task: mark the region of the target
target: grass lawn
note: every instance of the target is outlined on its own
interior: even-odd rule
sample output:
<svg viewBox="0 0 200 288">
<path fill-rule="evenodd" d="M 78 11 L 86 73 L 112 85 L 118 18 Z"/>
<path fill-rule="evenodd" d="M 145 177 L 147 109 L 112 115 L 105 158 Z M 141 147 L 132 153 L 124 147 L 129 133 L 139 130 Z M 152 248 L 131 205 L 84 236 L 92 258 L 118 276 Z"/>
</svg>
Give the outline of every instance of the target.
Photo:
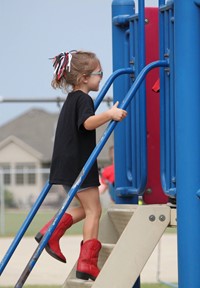
<svg viewBox="0 0 200 288">
<path fill-rule="evenodd" d="M 30 211 L 14 210 L 6 210 L 5 217 L 5 235 L 0 235 L 2 237 L 14 237 L 20 228 L 27 216 L 29 212 Z M 39 210 L 37 214 L 32 221 L 30 225 L 25 234 L 25 236 L 35 236 L 37 233 L 43 226 L 46 223 L 56 214 L 57 210 Z M 83 222 L 81 222 L 74 225 L 69 229 L 68 234 L 69 235 L 77 235 L 82 233 L 82 228 Z"/>
<path fill-rule="evenodd" d="M 5 233 L 4 235 L 0 234 L 0 237 L 14 237 L 20 228 L 22 224 L 26 218 L 29 212 L 30 211 L 14 210 L 6 210 L 5 217 Z M 25 234 L 25 236 L 35 236 L 37 233 L 43 226 L 46 223 L 56 214 L 57 210 L 42 210 L 42 208 L 40 212 L 40 209 L 30 225 Z M 68 231 L 68 235 L 79 235 L 82 233 L 82 229 L 83 221 L 72 226 Z M 176 228 L 167 228 L 166 233 L 176 233 Z"/>
</svg>

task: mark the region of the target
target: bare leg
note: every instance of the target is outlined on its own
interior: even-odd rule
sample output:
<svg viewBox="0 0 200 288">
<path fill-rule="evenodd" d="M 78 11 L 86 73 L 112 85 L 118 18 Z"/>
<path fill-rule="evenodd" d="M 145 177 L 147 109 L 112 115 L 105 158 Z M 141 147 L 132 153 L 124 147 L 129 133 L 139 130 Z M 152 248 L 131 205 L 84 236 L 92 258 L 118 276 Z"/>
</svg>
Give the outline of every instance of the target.
<svg viewBox="0 0 200 288">
<path fill-rule="evenodd" d="M 73 220 L 73 224 L 74 224 L 84 219 L 85 217 L 85 212 L 81 204 L 81 202 L 79 207 L 68 208 L 70 209 L 66 212 L 68 213 L 72 216 Z M 78 197 L 77 199 L 79 200 Z"/>
<path fill-rule="evenodd" d="M 77 193 L 77 196 L 85 212 L 85 220 L 83 228 L 83 241 L 87 241 L 87 240 L 95 238 L 96 239 L 98 238 L 99 222 L 101 214 L 101 206 L 98 187 L 92 187 L 85 190 L 81 191 Z"/>
</svg>

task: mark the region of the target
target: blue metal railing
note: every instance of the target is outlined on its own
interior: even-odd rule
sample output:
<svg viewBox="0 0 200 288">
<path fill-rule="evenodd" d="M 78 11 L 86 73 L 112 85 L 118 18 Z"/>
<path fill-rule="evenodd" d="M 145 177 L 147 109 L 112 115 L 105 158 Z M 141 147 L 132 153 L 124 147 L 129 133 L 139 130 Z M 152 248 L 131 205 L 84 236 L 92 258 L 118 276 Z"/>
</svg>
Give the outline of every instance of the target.
<svg viewBox="0 0 200 288">
<path fill-rule="evenodd" d="M 145 189 L 147 178 L 147 164 L 146 129 L 146 86 L 144 81 L 135 96 L 127 112 L 132 115 L 115 130 L 115 140 L 119 144 L 116 150 L 114 163 L 120 163 L 120 169 L 118 164 L 115 170 L 116 176 L 116 180 L 115 184 L 117 197 L 117 203 L 123 203 L 130 200 L 136 203 L 137 199 L 136 195 L 142 195 Z M 125 3 L 126 8 L 121 9 L 121 6 L 113 7 L 113 36 L 115 49 L 114 52 L 114 68 L 118 67 L 122 64 L 123 60 L 116 55 L 122 54 L 125 55 L 124 65 L 130 64 L 134 66 L 135 79 L 145 65 L 145 32 L 144 1 L 140 0 L 138 14 L 135 14 L 134 6 L 131 0 Z M 126 92 L 126 87 L 120 83 L 115 87 L 114 96 L 116 100 L 120 100 L 122 95 Z M 117 5 L 121 1 L 115 1 Z M 129 87 L 131 86 L 130 79 L 129 81 Z M 123 142 L 118 140 L 123 138 Z M 124 199 L 129 196 L 129 200 Z M 117 150 L 120 150 L 120 156 L 119 154 Z"/>
<path fill-rule="evenodd" d="M 127 125 L 126 130 L 127 128 L 126 134 L 129 139 L 127 139 L 127 151 L 130 151 L 130 157 L 126 157 L 127 177 L 130 182 L 131 182 L 131 187 L 134 183 L 135 188 L 137 184 L 137 182 L 136 184 L 137 174 L 137 170 L 139 173 L 139 170 L 134 168 L 135 165 L 132 163 L 137 163 L 137 147 L 136 143 L 137 135 L 137 128 L 136 103 L 137 103 L 136 99 L 138 96 L 138 92 L 137 92 L 130 106 L 131 116 L 129 121 L 129 125 Z M 137 74 L 138 75 L 139 68 L 137 59 L 138 59 L 139 55 L 139 51 L 137 43 L 140 41 L 135 41 L 135 39 L 138 39 L 138 16 L 139 15 L 135 14 L 134 15 L 129 17 L 130 33 L 129 50 L 130 56 L 130 60 L 134 66 L 136 72 L 135 74 L 135 78 Z"/>
<path fill-rule="evenodd" d="M 52 185 L 47 181 L 44 187 L 35 203 L 30 211 L 21 227 L 10 246 L 3 259 L 0 264 L 0 275 L 1 275 L 10 259 L 17 247 L 22 238 L 32 221 L 37 212 L 47 195 Z M 122 68 L 124 69 L 119 69 L 114 72 L 108 79 L 101 90 L 94 103 L 95 109 L 96 111 L 99 106 L 105 95 L 109 89 L 115 79 L 119 76 L 125 74 L 130 74 L 134 73 L 133 69 L 131 68 Z"/>
<path fill-rule="evenodd" d="M 146 131 L 146 84 L 144 80 L 137 95 L 137 101 L 135 107 L 135 129 L 132 129 L 132 133 L 135 130 L 136 135 L 132 138 L 133 144 L 135 148 L 135 157 L 133 154 L 133 161 L 136 157 L 137 168 L 133 172 L 135 175 L 133 181 L 133 185 L 134 189 L 132 189 L 132 193 L 143 194 L 146 185 L 147 179 L 147 154 Z M 135 53 L 135 59 L 137 59 L 136 69 L 136 78 L 139 73 L 145 66 L 146 60 L 146 50 L 145 45 L 146 47 L 145 34 L 145 9 L 144 0 L 138 0 L 138 16 L 133 17 L 134 28 L 135 48 L 134 47 Z M 135 146 L 134 145 L 134 141 L 136 141 Z"/>
<path fill-rule="evenodd" d="M 135 72 L 135 66 L 133 62 L 133 53 L 130 57 L 130 44 L 131 42 L 130 37 L 132 37 L 130 29 L 130 15 L 135 14 L 134 4 L 134 0 L 112 0 L 112 30 L 113 52 L 113 70 L 132 65 Z M 114 143 L 117 143 L 114 150 L 115 172 L 115 183 L 116 203 L 123 203 L 127 201 L 126 196 L 125 190 L 123 189 L 119 192 L 116 188 L 121 187 L 132 186 L 132 167 L 135 163 L 132 166 L 132 160 L 130 155 L 132 154 L 132 149 L 127 149 L 132 147 L 131 138 L 131 117 L 127 117 L 124 121 L 117 126 L 114 132 Z M 118 101 L 121 103 L 129 88 L 132 84 L 134 82 L 124 77 L 115 81 L 113 88 L 113 92 L 114 102 Z M 132 109 L 130 104 L 127 111 L 130 116 L 132 113 Z M 135 197 L 133 196 L 127 200 L 132 202 Z M 120 195 L 122 191 L 122 195 Z"/>
<path fill-rule="evenodd" d="M 98 156 L 111 134 L 116 126 L 118 122 L 115 121 L 111 121 L 108 126 L 96 147 L 95 148 L 84 166 L 76 180 L 70 190 L 62 206 L 55 216 L 54 220 L 49 228 L 43 237 L 41 241 L 23 272 L 16 285 L 15 288 L 21 288 L 25 282 L 36 263 L 38 259 L 55 229 L 70 204 L 87 175 Z M 126 109 L 130 103 L 141 84 L 148 72 L 154 68 L 159 67 L 164 67 L 168 66 L 168 61 L 155 61 L 146 66 L 140 73 L 136 79 L 134 83 L 126 95 L 124 99 L 118 108 Z"/>
<path fill-rule="evenodd" d="M 165 70 L 160 71 L 160 113 L 161 137 L 160 141 L 161 157 L 161 179 L 162 187 L 165 193 L 169 195 L 176 195 L 176 178 L 175 145 L 175 104 L 174 81 L 174 73 L 175 75 L 174 66 L 174 26 L 173 5 L 173 1 L 168 1 L 165 5 L 165 1 L 160 1 L 160 59 L 169 59 L 170 67 Z"/>
<path fill-rule="evenodd" d="M 99 94 L 95 100 L 94 105 L 96 111 L 103 99 L 110 87 L 113 83 L 116 78 L 121 75 L 128 74 L 133 74 L 134 72 L 133 68 L 122 68 L 113 72 L 113 73 L 108 79 L 101 90 Z"/>
<path fill-rule="evenodd" d="M 40 194 L 29 213 L 28 214 L 20 229 L 16 235 L 10 246 L 2 260 L 0 264 L 0 275 L 2 274 L 11 257 L 16 249 L 21 240 L 29 226 L 37 212 L 47 195 L 51 187 L 51 184 L 47 181 L 43 189 Z"/>
</svg>

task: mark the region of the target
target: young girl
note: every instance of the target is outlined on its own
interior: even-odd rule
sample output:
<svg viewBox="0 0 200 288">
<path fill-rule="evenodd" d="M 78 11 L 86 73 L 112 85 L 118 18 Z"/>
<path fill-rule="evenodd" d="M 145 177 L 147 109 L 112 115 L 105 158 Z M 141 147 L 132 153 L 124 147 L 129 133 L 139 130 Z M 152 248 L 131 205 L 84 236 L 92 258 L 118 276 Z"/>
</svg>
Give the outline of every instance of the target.
<svg viewBox="0 0 200 288">
<path fill-rule="evenodd" d="M 62 53 L 54 58 L 54 77 L 52 81 L 53 88 L 59 88 L 68 92 L 69 87 L 72 89 L 63 105 L 59 118 L 56 131 L 53 154 L 50 173 L 50 184 L 62 184 L 67 193 L 73 184 L 84 165 L 88 159 L 96 144 L 96 140 L 95 129 L 98 127 L 111 120 L 120 121 L 126 117 L 127 112 L 121 109 L 117 108 L 118 102 L 109 110 L 95 116 L 93 100 L 88 94 L 91 91 L 98 91 L 103 74 L 100 62 L 94 53 L 79 51 L 70 51 L 72 52 Z M 101 214 L 101 208 L 98 187 L 100 185 L 97 165 L 96 161 L 85 179 L 76 195 L 76 197 L 80 203 L 80 207 L 73 208 L 65 213 L 53 233 L 46 247 L 48 253 L 59 261 L 66 262 L 65 256 L 62 253 L 59 244 L 60 239 L 71 225 L 85 218 L 83 229 L 83 241 L 81 242 L 80 255 L 78 261 L 76 274 L 77 278 L 88 280 L 89 279 L 95 280 L 99 272 L 97 265 L 98 255 L 101 248 L 101 244 L 98 240 L 98 235 L 99 221 Z M 52 218 L 41 230 L 35 237 L 39 243 L 53 220 Z"/>
</svg>

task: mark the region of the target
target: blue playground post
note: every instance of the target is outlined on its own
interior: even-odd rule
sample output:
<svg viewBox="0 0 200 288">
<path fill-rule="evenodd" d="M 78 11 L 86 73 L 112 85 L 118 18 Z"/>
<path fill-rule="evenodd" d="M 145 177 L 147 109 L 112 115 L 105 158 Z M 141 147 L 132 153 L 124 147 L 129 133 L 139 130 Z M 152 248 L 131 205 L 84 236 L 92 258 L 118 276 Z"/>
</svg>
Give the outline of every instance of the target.
<svg viewBox="0 0 200 288">
<path fill-rule="evenodd" d="M 188 0 L 181 1 L 175 0 L 175 69 L 175 85 L 176 107 L 176 159 L 177 171 L 176 175 L 177 191 L 178 247 L 178 266 L 179 288 L 200 288 L 200 278 L 199 274 L 200 268 L 200 250 L 198 246 L 200 242 L 200 200 L 198 197 L 198 192 L 200 188 L 200 78 L 200 12 L 199 8 L 194 1 Z"/>
</svg>

